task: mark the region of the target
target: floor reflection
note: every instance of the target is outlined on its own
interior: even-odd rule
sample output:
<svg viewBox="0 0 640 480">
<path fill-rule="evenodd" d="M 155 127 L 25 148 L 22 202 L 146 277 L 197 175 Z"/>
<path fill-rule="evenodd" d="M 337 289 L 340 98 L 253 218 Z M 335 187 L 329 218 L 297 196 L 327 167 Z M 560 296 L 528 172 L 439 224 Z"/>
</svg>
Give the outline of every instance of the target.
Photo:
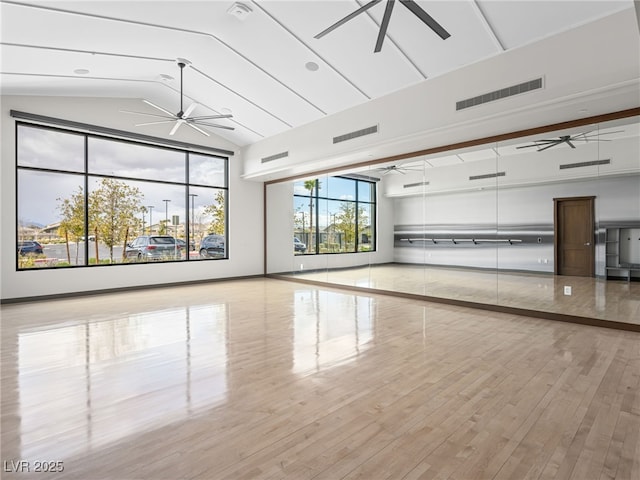
<svg viewBox="0 0 640 480">
<path fill-rule="evenodd" d="M 295 291 L 294 316 L 294 345 L 293 352 L 294 358 L 293 371 L 299 374 L 314 372 L 353 360 L 369 346 L 374 334 L 375 315 L 373 298 L 351 295 L 315 289 L 305 289 Z"/>
<path fill-rule="evenodd" d="M 226 395 L 227 333 L 227 311 L 225 304 L 201 306 L 193 306 L 132 314 L 111 320 L 48 328 L 18 334 L 18 382 L 21 458 L 61 458 L 84 449 L 91 450 L 115 440 L 183 418 L 202 408 L 224 401 Z"/>
<path fill-rule="evenodd" d="M 388 264 L 342 269 L 317 271 L 304 273 L 297 272 L 295 277 L 338 285 L 346 285 L 457 300 L 586 317 L 612 321 L 640 324 L 640 283 L 584 277 L 558 276 L 547 274 L 483 271 L 458 268 L 428 267 L 397 264 Z M 565 286 L 571 286 L 571 295 L 565 294 Z"/>
</svg>

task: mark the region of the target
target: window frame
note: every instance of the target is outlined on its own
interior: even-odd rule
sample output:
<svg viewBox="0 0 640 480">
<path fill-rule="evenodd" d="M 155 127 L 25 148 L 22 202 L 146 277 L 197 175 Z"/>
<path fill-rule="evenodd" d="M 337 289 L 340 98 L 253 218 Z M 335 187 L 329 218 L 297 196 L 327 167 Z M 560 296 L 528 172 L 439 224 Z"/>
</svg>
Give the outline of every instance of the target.
<svg viewBox="0 0 640 480">
<path fill-rule="evenodd" d="M 84 203 L 84 236 L 89 238 L 89 187 L 91 180 L 111 179 L 122 182 L 133 182 L 154 185 L 169 185 L 182 188 L 184 192 L 184 235 L 186 239 L 186 258 L 148 262 L 143 263 L 186 263 L 190 261 L 217 260 L 229 260 L 229 157 L 221 154 L 209 153 L 193 149 L 141 141 L 135 139 L 115 137 L 103 134 L 52 125 L 45 125 L 28 121 L 15 120 L 15 236 L 16 248 L 15 267 L 17 272 L 47 270 L 140 264 L 135 262 L 116 262 L 105 264 L 92 264 L 89 252 L 91 242 L 84 241 L 84 260 L 81 264 L 59 266 L 53 265 L 45 265 L 33 267 L 21 267 L 20 255 L 16 247 L 21 240 L 20 229 L 20 194 L 20 172 L 32 172 L 79 177 Z M 144 178 L 91 172 L 89 166 L 90 151 L 88 142 L 92 137 L 101 140 L 176 152 L 181 158 L 184 177 L 180 180 L 151 180 Z M 83 171 L 25 165 L 20 165 L 20 130 L 24 128 L 44 130 L 82 137 L 84 161 Z M 192 188 L 209 189 L 213 192 L 222 191 L 224 196 L 224 231 L 225 247 L 224 256 L 215 258 L 190 258 L 190 244 L 196 241 L 191 223 L 192 215 L 190 192 Z M 190 155 L 196 155 L 200 158 L 209 157 L 223 162 L 222 185 L 209 185 L 195 182 L 189 183 Z M 135 239 L 146 234 L 143 232 L 132 235 L 128 243 L 133 243 Z M 202 238 L 209 234 L 205 231 Z"/>
<path fill-rule="evenodd" d="M 368 253 L 375 252 L 377 248 L 377 185 L 375 181 L 340 175 L 299 179 L 294 182 L 316 181 L 311 195 L 293 194 L 294 213 L 296 208 L 295 199 L 311 199 L 313 212 L 314 248 L 311 252 L 307 241 L 307 251 L 298 253 L 294 251 L 294 255 L 334 255 Z M 355 208 L 354 224 L 355 234 L 353 251 L 320 251 L 321 239 L 320 224 L 321 202 L 347 202 L 353 204 Z M 325 188 L 326 194 L 322 195 L 319 194 L 318 182 L 322 182 L 323 178 L 337 178 L 354 182 L 354 196 L 353 200 L 329 196 L 329 184 Z M 370 239 L 369 244 L 374 244 L 370 250 L 360 250 L 361 240 L 359 231 L 360 205 L 368 205 L 370 213 L 369 218 Z M 359 200 L 359 189 L 361 183 L 366 184 L 370 191 L 370 201 Z M 294 225 L 292 238 L 298 236 Z"/>
</svg>

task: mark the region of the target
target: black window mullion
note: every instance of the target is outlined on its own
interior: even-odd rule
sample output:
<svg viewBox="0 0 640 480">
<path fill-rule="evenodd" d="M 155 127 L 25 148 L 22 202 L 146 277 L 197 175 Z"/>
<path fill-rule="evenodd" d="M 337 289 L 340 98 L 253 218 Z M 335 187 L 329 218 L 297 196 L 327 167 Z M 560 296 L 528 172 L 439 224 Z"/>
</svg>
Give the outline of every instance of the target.
<svg viewBox="0 0 640 480">
<path fill-rule="evenodd" d="M 89 266 L 89 238 L 90 234 L 89 227 L 90 229 L 89 220 L 89 176 L 88 174 L 89 170 L 89 148 L 88 135 L 84 135 L 84 151 L 85 155 L 84 162 L 84 201 L 85 205 L 84 212 L 84 228 L 85 232 L 84 249 L 84 265 Z M 97 236 L 94 242 L 98 242 Z"/>
</svg>

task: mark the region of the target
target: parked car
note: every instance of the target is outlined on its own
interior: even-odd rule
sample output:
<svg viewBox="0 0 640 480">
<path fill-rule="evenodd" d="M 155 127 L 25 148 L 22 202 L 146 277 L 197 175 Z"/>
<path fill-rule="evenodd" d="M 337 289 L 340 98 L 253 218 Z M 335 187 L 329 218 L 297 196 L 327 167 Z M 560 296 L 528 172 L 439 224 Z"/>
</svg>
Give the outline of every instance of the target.
<svg viewBox="0 0 640 480">
<path fill-rule="evenodd" d="M 43 247 L 39 242 L 35 241 L 18 241 L 17 246 L 17 252 L 21 255 L 34 254 L 43 254 Z"/>
<path fill-rule="evenodd" d="M 177 242 L 181 247 L 182 248 L 186 249 L 186 241 L 183 239 L 177 238 L 179 239 L 176 239 Z M 196 246 L 194 241 L 191 241 L 189 244 L 189 249 L 190 251 L 194 251 L 196 250 Z"/>
<path fill-rule="evenodd" d="M 154 235 L 152 236 L 142 236 L 138 237 L 132 242 L 127 244 L 125 251 L 125 258 L 130 259 L 135 259 L 139 261 L 148 260 L 168 260 L 181 258 L 182 247 L 176 241 L 174 237 L 163 235 Z"/>
<path fill-rule="evenodd" d="M 220 258 L 225 256 L 225 237 L 221 235 L 213 234 L 204 237 L 200 243 L 199 252 L 201 258 Z"/>
<path fill-rule="evenodd" d="M 306 252 L 307 247 L 305 243 L 302 242 L 299 238 L 295 237 L 293 238 L 294 242 L 294 252 L 299 252 L 303 253 Z"/>
</svg>

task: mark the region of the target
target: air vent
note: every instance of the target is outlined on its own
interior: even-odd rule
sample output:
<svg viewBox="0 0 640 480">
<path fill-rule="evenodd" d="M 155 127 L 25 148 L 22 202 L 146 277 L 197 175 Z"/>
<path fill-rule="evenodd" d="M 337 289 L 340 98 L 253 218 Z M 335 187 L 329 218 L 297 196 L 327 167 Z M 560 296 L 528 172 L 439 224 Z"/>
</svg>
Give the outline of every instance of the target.
<svg viewBox="0 0 640 480">
<path fill-rule="evenodd" d="M 469 180 L 473 180 L 486 179 L 491 178 L 502 177 L 506 175 L 506 172 L 498 172 L 496 173 L 492 173 L 480 175 L 472 176 L 469 177 Z"/>
<path fill-rule="evenodd" d="M 559 166 L 560 169 L 578 168 L 582 167 L 586 167 L 600 165 L 606 165 L 611 163 L 611 159 L 603 159 L 605 160 L 600 160 L 583 162 L 568 164 L 564 164 Z"/>
<path fill-rule="evenodd" d="M 403 188 L 409 188 L 421 186 L 425 186 L 429 185 L 430 182 L 428 181 L 423 181 L 425 182 L 420 182 L 407 184 L 403 185 Z"/>
<path fill-rule="evenodd" d="M 260 162 L 265 163 L 288 157 L 289 153 L 290 152 L 287 151 L 283 152 L 266 157 L 262 158 Z"/>
<path fill-rule="evenodd" d="M 543 84 L 542 78 L 537 78 L 537 79 L 529 81 L 516 85 L 508 87 L 464 100 L 456 102 L 456 109 L 457 111 L 497 100 L 542 88 Z"/>
<path fill-rule="evenodd" d="M 360 130 L 337 136 L 333 138 L 333 144 L 335 144 L 356 138 L 367 135 L 373 134 L 378 132 L 378 125 L 373 125 L 375 126 L 368 127 Z"/>
</svg>

